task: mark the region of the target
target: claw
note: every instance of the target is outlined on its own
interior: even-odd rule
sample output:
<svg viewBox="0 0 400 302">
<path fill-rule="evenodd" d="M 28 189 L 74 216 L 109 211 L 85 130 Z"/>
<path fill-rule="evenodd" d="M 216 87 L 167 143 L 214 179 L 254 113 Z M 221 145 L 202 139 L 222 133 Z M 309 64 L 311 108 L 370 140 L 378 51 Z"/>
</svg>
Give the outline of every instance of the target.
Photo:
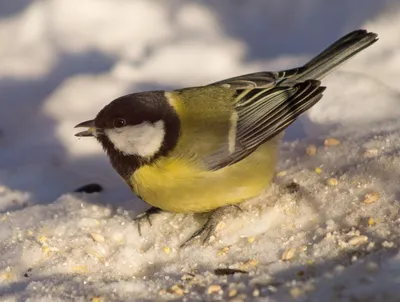
<svg viewBox="0 0 400 302">
<path fill-rule="evenodd" d="M 181 248 L 186 246 L 190 244 L 198 238 L 203 237 L 204 235 L 204 237 L 202 241 L 203 244 L 207 243 L 214 232 L 216 227 L 217 222 L 213 219 L 210 217 L 204 225 L 190 236 L 187 240 L 180 245 Z"/>
<path fill-rule="evenodd" d="M 180 246 L 180 248 L 184 247 L 190 244 L 198 238 L 203 237 L 202 244 L 204 244 L 208 242 L 210 238 L 214 233 L 216 227 L 224 214 L 232 213 L 232 209 L 239 211 L 243 211 L 240 207 L 236 205 L 227 205 L 229 206 L 222 207 L 215 210 L 211 213 L 206 222 L 202 227 L 195 232 L 184 242 Z"/>
<path fill-rule="evenodd" d="M 138 225 L 138 230 L 139 236 L 142 236 L 141 228 L 141 224 L 142 224 L 144 219 L 146 219 L 149 225 L 152 226 L 151 220 L 150 218 L 151 216 L 160 212 L 161 212 L 161 209 L 155 207 L 151 207 L 151 208 L 144 212 L 138 215 L 133 219 Z"/>
</svg>

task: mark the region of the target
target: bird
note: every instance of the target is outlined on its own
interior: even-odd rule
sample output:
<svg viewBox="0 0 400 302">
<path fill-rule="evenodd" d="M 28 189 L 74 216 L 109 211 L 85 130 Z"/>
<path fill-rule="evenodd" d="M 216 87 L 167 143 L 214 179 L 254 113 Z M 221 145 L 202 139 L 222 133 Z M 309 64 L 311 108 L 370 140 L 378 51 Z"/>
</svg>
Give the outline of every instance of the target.
<svg viewBox="0 0 400 302">
<path fill-rule="evenodd" d="M 378 40 L 378 34 L 361 29 L 349 33 L 332 44 L 315 57 L 302 66 L 282 71 L 264 71 L 234 77 L 205 85 L 167 91 L 160 90 L 131 93 L 115 99 L 99 111 L 95 118 L 76 125 L 87 129 L 76 134 L 77 137 L 95 137 L 108 156 L 112 166 L 136 195 L 150 205 L 150 209 L 137 216 L 140 231 L 140 221 L 162 211 L 177 213 L 208 213 L 208 219 L 181 246 L 202 238 L 203 244 L 209 240 L 222 216 L 236 208 L 241 203 L 261 194 L 273 181 L 278 155 L 278 149 L 286 128 L 321 99 L 326 88 L 320 83 L 324 77 L 341 64 Z"/>
</svg>

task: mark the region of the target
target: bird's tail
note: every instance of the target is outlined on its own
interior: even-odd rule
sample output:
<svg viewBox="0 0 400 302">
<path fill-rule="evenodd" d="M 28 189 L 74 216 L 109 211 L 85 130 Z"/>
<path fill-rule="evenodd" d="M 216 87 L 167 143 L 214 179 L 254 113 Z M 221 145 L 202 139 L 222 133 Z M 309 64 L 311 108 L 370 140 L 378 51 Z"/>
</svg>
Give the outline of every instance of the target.
<svg viewBox="0 0 400 302">
<path fill-rule="evenodd" d="M 341 38 L 323 51 L 318 55 L 303 66 L 299 68 L 283 71 L 278 75 L 284 77 L 284 82 L 289 81 L 304 81 L 310 79 L 315 79 L 320 80 L 337 67 L 364 49 L 375 43 L 378 39 L 377 34 L 363 30 L 356 30 Z"/>
</svg>

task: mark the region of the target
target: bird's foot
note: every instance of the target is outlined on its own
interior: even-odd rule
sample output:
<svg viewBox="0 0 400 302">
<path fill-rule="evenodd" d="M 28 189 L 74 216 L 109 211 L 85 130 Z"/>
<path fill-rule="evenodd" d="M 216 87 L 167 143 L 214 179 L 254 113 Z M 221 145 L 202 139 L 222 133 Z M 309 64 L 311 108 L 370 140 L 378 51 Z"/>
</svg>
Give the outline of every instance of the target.
<svg viewBox="0 0 400 302">
<path fill-rule="evenodd" d="M 153 216 L 153 215 L 161 212 L 162 210 L 156 207 L 151 207 L 151 208 L 144 212 L 138 215 L 133 219 L 138 225 L 138 232 L 140 236 L 142 236 L 141 227 L 142 223 L 145 221 L 147 221 L 150 226 L 152 226 L 151 220 L 151 216 Z"/>
<path fill-rule="evenodd" d="M 195 240 L 202 237 L 202 245 L 208 242 L 210 238 L 214 233 L 217 226 L 223 216 L 227 214 L 231 214 L 238 211 L 238 210 L 242 211 L 240 207 L 236 205 L 229 205 L 227 206 L 221 207 L 211 212 L 205 224 L 195 232 L 191 235 L 192 236 L 188 239 L 180 246 L 181 248 L 191 244 Z"/>
</svg>

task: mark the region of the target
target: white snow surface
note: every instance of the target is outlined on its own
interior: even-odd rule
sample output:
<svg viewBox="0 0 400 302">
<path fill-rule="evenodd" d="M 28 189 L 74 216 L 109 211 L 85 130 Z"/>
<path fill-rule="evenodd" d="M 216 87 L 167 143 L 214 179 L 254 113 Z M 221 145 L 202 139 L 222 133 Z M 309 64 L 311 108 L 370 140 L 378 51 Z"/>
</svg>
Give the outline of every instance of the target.
<svg viewBox="0 0 400 302">
<path fill-rule="evenodd" d="M 313 0 L 248 1 L 130 0 L 0 0 L 0 301 L 156 301 L 169 300 L 202 301 L 400 301 L 400 121 L 400 2 L 395 0 L 357 0 L 347 1 Z M 152 226 L 144 223 L 141 237 L 132 218 L 147 207 L 135 197 L 112 169 L 100 146 L 94 140 L 74 138 L 74 125 L 94 117 L 103 106 L 122 94 L 147 90 L 180 88 L 191 85 L 200 85 L 232 76 L 263 70 L 277 70 L 300 65 L 345 33 L 358 28 L 364 28 L 379 33 L 379 41 L 330 75 L 324 82 L 327 87 L 324 98 L 290 127 L 281 148 L 278 174 L 274 183 L 264 194 L 242 205 L 242 211 L 224 219 L 210 243 L 203 246 L 197 243 L 184 248 L 178 247 L 205 219 L 201 216 L 164 213 L 152 218 Z M 105 191 L 93 194 L 73 193 L 75 189 L 89 183 L 99 183 Z M 248 272 L 225 276 L 215 275 L 217 268 L 235 268 Z M 341 140 L 338 146 L 323 146 L 327 136 Z M 306 150 L 311 143 L 317 147 L 316 155 L 307 155 Z M 366 193 L 378 197 L 373 203 L 364 203 Z M 286 188 L 292 181 L 299 185 L 298 191 Z"/>
</svg>

